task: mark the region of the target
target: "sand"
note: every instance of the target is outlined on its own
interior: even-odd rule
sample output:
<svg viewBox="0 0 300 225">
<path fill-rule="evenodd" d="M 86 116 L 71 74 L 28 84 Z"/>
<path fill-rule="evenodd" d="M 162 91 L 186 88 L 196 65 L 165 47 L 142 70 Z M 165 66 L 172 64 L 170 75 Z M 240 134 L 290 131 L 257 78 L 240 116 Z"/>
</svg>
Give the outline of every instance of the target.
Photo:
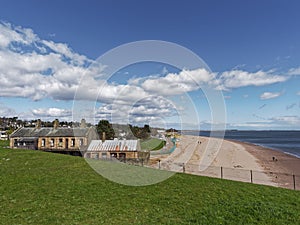
<svg viewBox="0 0 300 225">
<path fill-rule="evenodd" d="M 299 175 L 295 177 L 299 180 L 296 182 L 297 190 L 300 185 L 300 159 L 277 151 L 250 144 L 234 141 L 223 140 L 214 138 L 202 137 L 184 135 L 179 138 L 178 146 L 173 153 L 169 154 L 151 156 L 152 162 L 160 160 L 160 165 L 161 169 L 169 170 L 177 172 L 182 172 L 205 176 L 218 177 L 220 178 L 267 185 L 284 187 L 293 189 L 293 174 Z M 154 163 L 154 167 L 158 164 Z M 273 162 L 273 156 L 275 160 Z"/>
</svg>

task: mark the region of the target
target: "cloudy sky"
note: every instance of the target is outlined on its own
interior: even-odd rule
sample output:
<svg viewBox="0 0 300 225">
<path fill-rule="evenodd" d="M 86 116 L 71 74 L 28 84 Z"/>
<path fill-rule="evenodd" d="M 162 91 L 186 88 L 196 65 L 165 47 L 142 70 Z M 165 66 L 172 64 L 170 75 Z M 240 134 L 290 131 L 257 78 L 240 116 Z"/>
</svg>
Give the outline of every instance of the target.
<svg viewBox="0 0 300 225">
<path fill-rule="evenodd" d="M 32 1 L 0 0 L 0 116 L 17 116 L 23 119 L 70 120 L 74 117 L 74 99 L 88 105 L 92 105 L 94 121 L 105 118 L 113 122 L 157 125 L 190 129 L 209 129 L 211 124 L 224 124 L 229 129 L 300 129 L 300 15 L 298 11 L 300 5 L 298 1 L 249 1 L 78 1 Z M 160 40 L 177 44 L 190 50 L 202 58 L 208 67 L 190 68 L 181 68 L 159 62 L 141 62 L 124 67 L 111 76 L 105 76 L 110 66 L 96 60 L 110 50 L 124 44 L 143 40 Z M 212 117 L 213 106 L 202 87 L 207 87 L 222 94 L 225 105 L 226 122 Z"/>
</svg>

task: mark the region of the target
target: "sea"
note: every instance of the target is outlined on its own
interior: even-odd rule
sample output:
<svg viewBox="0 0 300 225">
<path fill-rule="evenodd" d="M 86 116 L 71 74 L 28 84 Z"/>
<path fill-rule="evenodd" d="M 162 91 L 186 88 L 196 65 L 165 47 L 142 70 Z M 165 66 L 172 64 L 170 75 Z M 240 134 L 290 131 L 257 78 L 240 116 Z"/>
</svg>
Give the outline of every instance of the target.
<svg viewBox="0 0 300 225">
<path fill-rule="evenodd" d="M 232 140 L 236 140 L 246 142 L 284 152 L 284 153 L 292 155 L 296 157 L 300 158 L 300 131 L 287 131 L 289 130 L 281 131 L 276 130 L 268 131 L 253 131 L 227 130 L 225 133 L 224 139 Z M 183 134 L 198 136 L 202 136 L 211 137 L 209 136 L 218 137 L 222 137 L 225 132 L 217 131 L 182 131 Z"/>
</svg>

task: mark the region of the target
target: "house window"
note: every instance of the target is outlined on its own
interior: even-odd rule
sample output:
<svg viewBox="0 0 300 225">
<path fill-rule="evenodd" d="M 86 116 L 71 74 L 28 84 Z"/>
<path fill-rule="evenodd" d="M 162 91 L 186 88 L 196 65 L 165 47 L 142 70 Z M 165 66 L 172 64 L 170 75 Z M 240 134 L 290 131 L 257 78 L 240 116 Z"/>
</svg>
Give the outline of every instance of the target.
<svg viewBox="0 0 300 225">
<path fill-rule="evenodd" d="M 63 139 L 61 138 L 59 138 L 58 146 L 61 147 L 63 146 Z"/>
<path fill-rule="evenodd" d="M 50 147 L 54 147 L 54 139 L 50 139 Z"/>
<path fill-rule="evenodd" d="M 14 147 L 19 146 L 19 143 L 17 139 L 14 139 L 14 146 L 16 146 Z"/>
<path fill-rule="evenodd" d="M 82 146 L 83 145 L 83 141 L 82 137 L 79 141 L 79 145 Z"/>
<path fill-rule="evenodd" d="M 71 147 L 74 147 L 75 145 L 75 138 L 72 138 L 71 141 Z"/>
<path fill-rule="evenodd" d="M 103 152 L 102 154 L 102 158 L 105 159 L 107 158 L 107 156 L 106 152 Z"/>
<path fill-rule="evenodd" d="M 45 139 L 42 139 L 41 144 L 42 147 L 45 147 Z"/>
</svg>

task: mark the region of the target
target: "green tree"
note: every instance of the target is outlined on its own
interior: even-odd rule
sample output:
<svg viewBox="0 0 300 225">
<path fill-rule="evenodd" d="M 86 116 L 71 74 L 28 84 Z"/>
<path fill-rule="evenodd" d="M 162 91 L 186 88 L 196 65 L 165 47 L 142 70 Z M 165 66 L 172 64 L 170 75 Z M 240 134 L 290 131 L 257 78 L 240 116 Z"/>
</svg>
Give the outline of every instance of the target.
<svg viewBox="0 0 300 225">
<path fill-rule="evenodd" d="M 97 131 L 99 134 L 101 139 L 103 135 L 103 132 L 105 132 L 105 139 L 108 140 L 114 139 L 115 135 L 114 128 L 113 130 L 112 124 L 110 124 L 108 120 L 100 120 L 97 126 Z"/>
<path fill-rule="evenodd" d="M 146 124 L 144 126 L 144 131 L 150 134 L 151 133 L 150 126 Z"/>
<path fill-rule="evenodd" d="M 144 127 L 141 127 L 129 125 L 131 131 L 134 136 L 139 139 L 145 139 L 149 138 L 151 132 L 150 127 L 149 125 L 144 125 Z"/>
</svg>

